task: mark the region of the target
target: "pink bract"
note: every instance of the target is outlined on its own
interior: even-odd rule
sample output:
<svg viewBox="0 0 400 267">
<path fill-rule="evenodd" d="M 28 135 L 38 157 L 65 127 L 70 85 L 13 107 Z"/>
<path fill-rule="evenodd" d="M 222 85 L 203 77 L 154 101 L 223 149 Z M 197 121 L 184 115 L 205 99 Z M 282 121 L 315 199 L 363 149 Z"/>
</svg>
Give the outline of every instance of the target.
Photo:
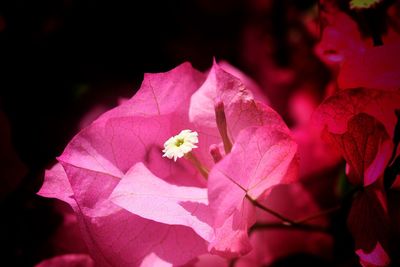
<svg viewBox="0 0 400 267">
<path fill-rule="evenodd" d="M 354 116 L 349 120 L 347 133 L 342 134 L 326 134 L 331 143 L 335 145 L 342 154 L 348 165 L 348 171 L 347 175 L 349 179 L 353 184 L 366 186 L 371 184 L 380 178 L 389 162 L 393 147 L 392 142 L 382 124 L 371 116 L 364 113 L 359 114 Z"/>
<path fill-rule="evenodd" d="M 207 76 L 195 70 L 188 64 L 183 64 L 168 72 L 157 74 L 146 74 L 141 87 L 135 96 L 104 114 L 74 137 L 58 160 L 61 164 L 46 173 L 45 182 L 39 194 L 48 197 L 55 197 L 67 202 L 75 209 L 81 230 L 93 259 L 101 266 L 151 266 L 152 262 L 162 262 L 166 264 L 181 265 L 210 251 L 229 257 L 241 255 L 249 251 L 247 229 L 254 223 L 253 208 L 245 199 L 246 194 L 253 199 L 264 197 L 274 185 L 293 181 L 296 177 L 297 161 L 296 151 L 297 146 L 292 140 L 288 129 L 277 113 L 265 105 L 254 101 L 252 95 L 239 80 L 214 64 Z M 175 162 L 161 156 L 164 142 L 186 128 L 199 133 L 199 147 L 192 152 L 210 172 L 208 183 L 190 162 L 182 158 Z M 221 147 L 222 142 L 217 126 L 214 107 L 218 103 L 223 103 L 229 137 L 233 144 L 232 151 L 216 164 L 210 153 L 210 147 Z M 241 177 L 217 181 L 217 176 L 232 170 L 232 165 L 237 170 L 246 170 Z M 215 211 L 221 211 L 221 216 L 216 216 Z M 227 236 L 232 243 L 225 243 Z M 228 191 L 229 196 L 220 196 Z M 245 217 L 236 217 L 245 213 Z M 225 221 L 222 228 L 221 221 Z"/>
<path fill-rule="evenodd" d="M 370 185 L 383 175 L 384 170 L 392 153 L 394 131 L 397 120 L 395 110 L 400 108 L 400 94 L 396 92 L 385 91 L 372 89 L 351 89 L 342 91 L 327 99 L 322 103 L 316 112 L 314 118 L 315 122 L 320 125 L 326 138 L 328 139 L 335 145 L 347 162 L 349 177 L 352 182 L 359 185 Z"/>
<path fill-rule="evenodd" d="M 314 117 L 316 123 L 322 125 L 326 125 L 328 131 L 339 134 L 344 133 L 347 129 L 347 123 L 351 117 L 360 113 L 365 113 L 379 120 L 385 127 L 389 135 L 393 136 L 395 124 L 397 119 L 394 110 L 399 108 L 400 94 L 397 92 L 392 92 L 373 89 L 368 89 L 360 88 L 358 89 L 351 89 L 339 92 L 336 94 L 328 98 L 320 105 Z"/>
<path fill-rule="evenodd" d="M 271 131 L 267 125 L 262 127 L 251 127 L 244 130 L 239 134 L 231 154 L 227 155 L 224 160 L 218 163 L 213 169 L 210 174 L 209 181 L 209 199 L 215 222 L 214 226 L 216 229 L 216 239 L 212 243 L 216 250 L 223 252 L 227 256 L 231 253 L 233 244 L 238 252 L 244 254 L 239 250 L 246 248 L 245 252 L 250 251 L 251 247 L 248 240 L 247 231 L 250 226 L 255 222 L 254 208 L 246 197 L 253 199 L 263 199 L 265 193 L 269 193 L 270 189 L 277 184 L 293 182 L 297 177 L 297 146 L 289 135 L 279 131 Z M 247 218 L 244 220 L 239 218 Z"/>
<path fill-rule="evenodd" d="M 397 30 L 392 29 L 389 25 L 385 33 L 381 36 L 384 44 L 380 46 L 373 46 L 372 38 L 367 38 L 361 34 L 359 25 L 351 17 L 335 8 L 331 8 L 329 14 L 325 14 L 328 25 L 324 28 L 320 42 L 316 47 L 316 53 L 327 65 L 332 67 L 337 73 L 337 77 L 338 87 L 342 89 L 357 88 L 361 87 L 388 90 L 398 90 L 400 87 L 400 66 L 398 63 L 400 59 L 398 51 L 400 47 L 400 37 Z"/>
<path fill-rule="evenodd" d="M 350 182 L 360 189 L 354 197 L 348 219 L 348 226 L 355 240 L 356 252 L 360 259 L 360 263 L 364 266 L 389 266 L 390 262 L 389 253 L 391 249 L 390 238 L 391 232 L 391 222 L 388 215 L 387 195 L 389 188 L 383 188 L 387 178 L 385 173 L 394 157 L 398 156 L 399 151 L 393 153 L 395 128 L 397 121 L 396 112 L 400 107 L 400 94 L 396 92 L 370 89 L 348 89 L 340 92 L 324 101 L 317 111 L 315 117 L 322 127 L 324 136 L 339 150 L 346 162 L 346 173 Z"/>
</svg>

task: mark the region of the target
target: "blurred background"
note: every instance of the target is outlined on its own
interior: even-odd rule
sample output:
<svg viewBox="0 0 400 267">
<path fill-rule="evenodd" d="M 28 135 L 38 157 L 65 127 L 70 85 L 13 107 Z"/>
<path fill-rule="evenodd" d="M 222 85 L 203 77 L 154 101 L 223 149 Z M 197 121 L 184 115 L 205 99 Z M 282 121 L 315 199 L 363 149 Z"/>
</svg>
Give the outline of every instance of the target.
<svg viewBox="0 0 400 267">
<path fill-rule="evenodd" d="M 0 253 L 3 266 L 31 266 L 58 253 L 57 249 L 50 240 L 63 220 L 53 200 L 35 196 L 43 181 L 44 170 L 51 167 L 68 142 L 79 129 L 102 112 L 118 104 L 121 98 L 131 97 L 139 87 L 145 72 L 161 72 L 169 70 L 185 61 L 191 62 L 195 68 L 205 71 L 211 66 L 214 56 L 218 61 L 224 60 L 244 72 L 260 86 L 272 105 L 283 117 L 289 125 L 293 126 L 295 120 L 289 110 L 289 99 L 300 91 L 312 91 L 316 102 L 322 99 L 330 76 L 328 69 L 314 56 L 314 46 L 321 36 L 317 0 L 227 0 L 111 1 L 89 0 L 0 0 L 0 205 L 1 209 L 0 232 Z"/>
</svg>

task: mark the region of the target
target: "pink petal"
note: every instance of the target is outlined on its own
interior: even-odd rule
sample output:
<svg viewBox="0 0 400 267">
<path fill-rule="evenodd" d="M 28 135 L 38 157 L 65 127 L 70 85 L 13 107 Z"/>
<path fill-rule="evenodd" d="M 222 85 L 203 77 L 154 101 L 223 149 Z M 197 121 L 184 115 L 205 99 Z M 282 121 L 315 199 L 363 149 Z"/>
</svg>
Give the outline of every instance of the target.
<svg viewBox="0 0 400 267">
<path fill-rule="evenodd" d="M 173 69 L 165 73 L 145 74 L 142 84 L 138 92 L 130 99 L 124 102 L 118 107 L 100 117 L 100 119 L 108 119 L 113 117 L 142 116 L 165 115 L 188 110 L 189 103 L 191 95 L 197 90 L 204 81 L 205 77 L 204 75 L 193 68 L 190 63 L 184 63 Z"/>
<path fill-rule="evenodd" d="M 204 145 L 197 150 L 202 155 L 207 155 L 210 145 L 221 143 L 220 135 L 217 128 L 215 113 L 215 106 L 219 101 L 223 101 L 227 122 L 228 134 L 233 143 L 241 130 L 251 126 L 255 126 L 270 125 L 278 130 L 290 132 L 281 118 L 274 110 L 263 104 L 254 101 L 253 97 L 250 91 L 246 89 L 242 82 L 237 78 L 230 74 L 214 63 L 204 83 L 192 96 L 189 112 L 189 120 L 193 123 L 195 128 L 199 133 L 199 143 Z M 213 163 L 212 158 L 209 156 L 201 158 L 208 166 Z"/>
<path fill-rule="evenodd" d="M 212 205 L 214 200 L 219 206 L 223 206 L 228 213 L 235 207 L 240 206 L 241 200 L 246 194 L 255 199 L 259 198 L 265 191 L 280 183 L 285 183 L 290 182 L 285 178 L 293 173 L 287 173 L 292 161 L 298 161 L 296 156 L 297 148 L 297 144 L 285 133 L 275 131 L 268 126 L 261 127 L 251 127 L 244 130 L 240 133 L 231 153 L 226 156 L 222 161 L 215 166 L 210 174 L 209 181 L 209 192 L 210 204 Z M 231 202 L 231 198 L 237 199 Z M 219 210 L 215 214 L 221 214 Z M 235 191 L 235 195 L 230 193 Z"/>
<path fill-rule="evenodd" d="M 82 232 L 88 246 L 91 255 L 99 265 L 110 266 L 140 266 L 149 254 L 153 253 L 163 260 L 172 264 L 180 265 L 184 264 L 207 251 L 204 240 L 197 235 L 193 230 L 187 227 L 168 225 L 159 223 L 139 217 L 124 210 L 118 210 L 108 216 L 96 217 L 91 217 L 84 215 L 79 215 L 78 218 L 84 231 Z"/>
<path fill-rule="evenodd" d="M 269 103 L 264 91 L 252 78 L 248 76 L 240 70 L 235 67 L 229 63 L 225 61 L 220 61 L 219 60 L 218 65 L 228 73 L 242 81 L 242 82 L 245 86 L 253 95 L 255 100 L 267 104 Z"/>
<path fill-rule="evenodd" d="M 169 263 L 163 260 L 153 253 L 151 253 L 143 260 L 140 266 L 141 267 L 151 267 L 155 266 L 160 267 L 169 267 L 174 266 Z"/>
<path fill-rule="evenodd" d="M 215 63 L 214 63 L 203 85 L 192 95 L 189 112 L 189 117 L 191 121 L 195 123 L 195 125 L 206 129 L 212 133 L 218 134 L 215 119 L 215 109 L 214 107 L 217 101 L 222 101 L 225 105 L 225 109 L 229 110 L 232 104 L 238 101 L 250 101 L 253 99 L 250 92 L 248 91 L 240 80 L 225 71 Z"/>
<path fill-rule="evenodd" d="M 297 146 L 290 136 L 285 133 L 279 131 L 275 131 L 268 126 L 254 127 L 247 128 L 240 133 L 233 148 L 231 153 L 229 154 L 212 169 L 209 178 L 209 201 L 215 217 L 214 226 L 217 228 L 223 226 L 226 220 L 233 216 L 238 217 L 238 215 L 243 213 L 243 205 L 247 205 L 247 201 L 244 201 L 246 194 L 252 198 L 256 199 L 265 194 L 274 186 L 278 184 L 291 182 L 296 177 L 298 161 L 296 154 L 297 150 Z M 252 216 L 243 217 L 245 227 L 251 226 L 254 220 Z"/>
<path fill-rule="evenodd" d="M 93 257 L 100 265 L 110 266 L 139 266 L 148 255 L 153 253 L 166 262 L 173 264 L 184 264 L 207 251 L 205 241 L 190 228 L 178 225 L 168 225 L 142 218 L 123 209 L 111 202 L 110 196 L 127 171 L 138 162 L 143 162 L 149 170 L 159 177 L 174 184 L 199 185 L 204 187 L 205 182 L 197 180 L 197 172 L 194 167 L 184 161 L 176 164 L 162 157 L 162 145 L 170 137 L 184 128 L 190 128 L 187 113 L 190 96 L 202 81 L 202 75 L 192 69 L 189 64 L 185 64 L 167 73 L 152 75 L 147 75 L 139 92 L 130 100 L 105 114 L 78 134 L 69 144 L 59 159 L 65 170 L 74 199 L 77 203 L 76 212 L 83 236 Z M 60 196 L 61 200 L 72 195 L 69 194 Z"/>
<path fill-rule="evenodd" d="M 248 230 L 251 225 L 254 224 L 255 220 L 254 208 L 250 202 L 246 200 L 244 200 L 240 209 L 234 210 L 230 216 L 226 218 L 222 225 L 215 226 L 215 236 L 214 240 L 210 243 L 209 248 L 210 252 L 227 258 L 233 258 L 242 256 L 246 254 L 251 251 L 252 247 L 249 240 L 248 234 Z"/>
<path fill-rule="evenodd" d="M 63 161 L 80 168 L 87 169 L 101 173 L 107 173 L 114 177 L 119 178 L 135 164 L 138 162 L 145 162 L 148 168 L 158 176 L 164 179 L 172 179 L 176 182 L 180 182 L 193 185 L 205 184 L 202 177 L 200 181 L 196 178 L 197 170 L 185 161 L 177 161 L 180 163 L 175 163 L 166 158 L 162 158 L 162 150 L 164 142 L 172 136 L 176 134 L 181 130 L 187 128 L 191 129 L 190 125 L 180 116 L 176 115 L 164 115 L 166 116 L 142 117 L 123 117 L 97 121 L 87 128 L 83 130 L 70 142 L 65 151 L 59 160 Z M 194 179 L 186 179 L 189 173 L 193 174 Z"/>
<path fill-rule="evenodd" d="M 191 99 L 189 114 L 190 121 L 194 122 L 195 126 L 200 127 L 200 132 L 204 132 L 215 136 L 219 135 L 216 125 L 214 106 L 219 101 L 224 102 L 225 111 L 228 122 L 228 127 L 232 138 L 235 139 L 240 130 L 250 126 L 259 126 L 267 124 L 273 124 L 283 130 L 287 128 L 278 114 L 270 108 L 264 105 L 255 102 L 250 91 L 246 89 L 242 82 L 239 79 L 228 73 L 216 64 L 214 64 L 205 82 L 193 95 Z"/>
<path fill-rule="evenodd" d="M 181 225 L 190 227 L 206 240 L 211 240 L 213 233 L 210 223 L 211 219 L 208 209 L 207 190 L 202 188 L 178 186 L 170 184 L 157 177 L 148 170 L 142 163 L 138 163 L 124 176 L 119 184 L 114 190 L 110 198 L 117 205 L 135 214 L 147 219 L 171 225 Z"/>
<path fill-rule="evenodd" d="M 359 256 L 361 265 L 364 267 L 385 267 L 390 265 L 390 259 L 386 252 L 382 247 L 379 242 L 378 242 L 373 250 L 369 252 L 364 252 L 364 251 L 360 249 L 355 252 Z"/>
<path fill-rule="evenodd" d="M 183 264 L 201 254 L 205 253 L 207 249 L 203 239 L 198 236 L 194 231 L 186 227 L 178 226 L 171 226 L 147 220 L 126 211 L 112 203 L 109 198 L 112 192 L 121 180 L 124 174 L 121 170 L 138 161 L 145 161 L 158 172 L 164 172 L 163 176 L 174 175 L 174 168 L 170 168 L 171 162 L 161 157 L 161 150 L 157 146 L 166 133 L 161 131 L 158 121 L 167 122 L 168 118 L 157 117 L 153 120 L 133 117 L 129 118 L 116 118 L 98 121 L 87 128 L 74 138 L 60 158 L 68 176 L 75 199 L 79 205 L 78 220 L 84 237 L 93 258 L 104 265 L 129 266 L 138 266 L 149 253 L 155 253 L 164 260 L 176 264 Z M 176 165 L 176 173 L 189 173 L 178 169 L 182 169 L 182 165 Z M 185 248 L 180 250 L 170 248 L 177 245 Z M 146 133 L 145 129 L 154 131 Z M 187 183 L 196 183 L 196 181 L 188 181 Z"/>
<path fill-rule="evenodd" d="M 183 264 L 201 254 L 205 253 L 206 247 L 203 240 L 194 231 L 187 227 L 167 225 L 144 219 L 118 207 L 109 200 L 111 193 L 121 179 L 111 175 L 77 167 L 64 162 L 63 164 L 70 179 L 75 198 L 78 204 L 77 214 L 82 233 L 91 254 L 96 261 L 105 265 L 128 266 L 138 266 L 149 253 L 155 253 L 164 260 L 176 264 Z M 182 249 L 170 249 L 181 245 Z"/>
<path fill-rule="evenodd" d="M 37 194 L 44 197 L 51 198 L 56 198 L 68 203 L 71 207 L 75 208 L 76 203 L 73 197 L 73 192 L 67 176 L 61 164 L 57 162 L 50 170 L 46 170 L 44 182 L 41 188 Z"/>
<path fill-rule="evenodd" d="M 126 102 L 103 115 L 89 127 L 85 129 L 76 137 L 72 140 L 60 159 L 77 166 L 111 174 L 116 177 L 120 177 L 139 160 L 153 165 L 150 169 L 158 175 L 162 173 L 172 176 L 180 169 L 187 169 L 187 165 L 181 164 L 170 172 L 164 172 L 167 168 L 171 169 L 172 163 L 165 159 L 161 167 L 158 159 L 161 155 L 162 146 L 167 139 L 184 129 L 193 129 L 192 125 L 189 125 L 187 112 L 191 95 L 200 85 L 204 79 L 203 75 L 192 68 L 190 64 L 186 63 L 166 73 L 154 74 L 147 74 L 141 88 L 135 96 Z M 79 153 L 70 153 L 70 151 L 79 151 Z M 192 167 L 191 172 L 195 173 Z M 167 114 L 161 116 L 158 114 Z"/>
</svg>

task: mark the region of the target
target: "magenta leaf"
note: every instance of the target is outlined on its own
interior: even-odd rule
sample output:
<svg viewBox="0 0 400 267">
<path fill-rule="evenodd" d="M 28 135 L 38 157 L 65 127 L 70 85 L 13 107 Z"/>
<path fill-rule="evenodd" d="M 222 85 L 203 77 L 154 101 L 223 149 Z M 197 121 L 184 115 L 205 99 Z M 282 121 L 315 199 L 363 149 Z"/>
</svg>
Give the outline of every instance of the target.
<svg viewBox="0 0 400 267">
<path fill-rule="evenodd" d="M 387 132 L 392 138 L 397 119 L 394 111 L 399 108 L 400 98 L 400 94 L 394 92 L 371 89 L 350 89 L 348 90 L 343 90 L 325 100 L 316 111 L 314 115 L 314 119 L 315 123 L 321 125 L 321 128 L 327 127 L 328 132 L 339 134 L 343 133 L 347 130 L 348 122 L 353 116 L 361 113 L 365 113 L 373 117 L 384 125 Z"/>
<path fill-rule="evenodd" d="M 361 113 L 351 118 L 351 119 L 348 123 L 348 130 L 343 134 L 331 134 L 327 133 L 329 139 L 339 150 L 348 164 L 349 168 L 348 177 L 353 184 L 366 186 L 373 183 L 382 176 L 390 158 L 393 147 L 392 143 L 383 125 L 378 121 L 372 117 L 364 113 Z"/>
</svg>

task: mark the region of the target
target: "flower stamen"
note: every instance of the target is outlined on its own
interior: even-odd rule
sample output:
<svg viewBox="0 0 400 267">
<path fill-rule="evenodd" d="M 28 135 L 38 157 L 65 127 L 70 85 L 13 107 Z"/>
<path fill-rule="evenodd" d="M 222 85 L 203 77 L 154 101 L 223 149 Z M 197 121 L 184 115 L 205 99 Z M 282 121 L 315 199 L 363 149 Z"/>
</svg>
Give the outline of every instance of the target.
<svg viewBox="0 0 400 267">
<path fill-rule="evenodd" d="M 224 107 L 224 103 L 223 102 L 219 100 L 215 105 L 215 112 L 217 127 L 219 131 L 224 146 L 225 154 L 229 154 L 232 149 L 232 143 L 228 135 L 227 123 L 225 113 Z"/>
<path fill-rule="evenodd" d="M 175 162 L 179 158 L 183 157 L 190 161 L 199 172 L 207 179 L 209 171 L 198 159 L 191 151 L 195 148 L 197 148 L 198 138 L 198 133 L 194 131 L 188 130 L 182 130 L 179 134 L 170 138 L 164 143 L 163 156 L 171 159 L 173 158 Z"/>
<path fill-rule="evenodd" d="M 198 143 L 198 133 L 194 131 L 188 130 L 182 130 L 179 134 L 170 138 L 164 143 L 163 156 L 163 157 L 167 157 L 171 160 L 173 158 L 175 162 L 178 158 L 182 158 L 185 154 L 190 152 L 193 148 L 197 148 L 196 144 Z"/>
</svg>

